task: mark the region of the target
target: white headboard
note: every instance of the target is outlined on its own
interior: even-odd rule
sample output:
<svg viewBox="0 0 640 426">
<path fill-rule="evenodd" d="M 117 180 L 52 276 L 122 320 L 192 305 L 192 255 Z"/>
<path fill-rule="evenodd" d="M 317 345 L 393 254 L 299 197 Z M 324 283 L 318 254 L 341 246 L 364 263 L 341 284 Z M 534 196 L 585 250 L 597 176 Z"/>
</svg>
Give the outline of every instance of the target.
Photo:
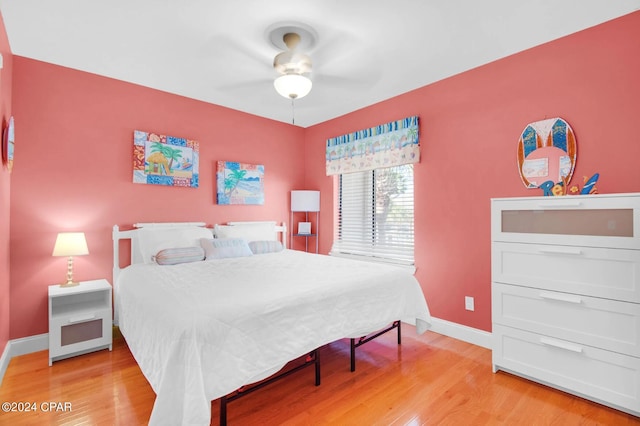
<svg viewBox="0 0 640 426">
<path fill-rule="evenodd" d="M 114 225 L 112 234 L 113 242 L 113 282 L 115 286 L 120 270 L 119 241 L 125 239 L 131 240 L 131 249 L 130 264 L 142 263 L 142 257 L 138 239 L 139 230 L 143 228 L 146 229 L 176 229 L 195 226 L 202 227 L 206 225 L 204 222 L 167 222 L 165 223 L 137 223 L 133 225 L 134 229 L 124 231 L 120 231 L 118 225 Z M 273 224 L 275 232 L 273 238 L 280 241 L 286 249 L 287 235 L 287 228 L 284 222 L 280 226 L 274 221 L 249 221 L 237 222 L 229 222 L 222 226 L 245 227 L 250 230 L 252 226 L 264 224 Z M 211 229 L 213 233 L 215 227 Z"/>
<path fill-rule="evenodd" d="M 118 225 L 114 225 L 112 234 L 113 244 L 113 281 L 114 293 L 118 293 L 118 277 L 121 272 L 119 246 L 120 240 L 131 240 L 131 249 L 130 264 L 134 264 L 143 263 L 143 258 L 138 238 L 142 229 L 156 229 L 161 230 L 200 227 L 205 227 L 205 222 L 168 222 L 166 223 L 137 223 L 133 225 L 134 229 L 122 231 L 120 231 Z M 222 227 L 231 226 L 235 229 L 245 226 L 249 232 L 252 228 L 257 229 L 255 225 L 268 224 L 272 224 L 275 231 L 272 238 L 281 242 L 286 249 L 287 228 L 284 222 L 280 226 L 274 221 L 249 221 L 247 222 L 229 222 Z M 116 302 L 114 310 L 114 323 L 118 326 L 118 307 Z M 212 237 L 215 235 L 214 228 L 208 228 L 212 233 Z M 265 234 L 261 234 L 261 239 L 265 238 Z"/>
</svg>

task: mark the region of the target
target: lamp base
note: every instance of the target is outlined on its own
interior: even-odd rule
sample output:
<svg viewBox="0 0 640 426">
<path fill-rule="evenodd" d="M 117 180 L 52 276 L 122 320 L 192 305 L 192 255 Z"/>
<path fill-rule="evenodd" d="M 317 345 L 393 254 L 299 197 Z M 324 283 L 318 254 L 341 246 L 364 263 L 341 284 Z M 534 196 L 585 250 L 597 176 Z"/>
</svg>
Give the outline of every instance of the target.
<svg viewBox="0 0 640 426">
<path fill-rule="evenodd" d="M 67 271 L 66 283 L 60 285 L 61 288 L 78 286 L 80 282 L 77 282 L 73 281 L 73 257 L 69 255 L 67 265 L 68 266 Z"/>
</svg>

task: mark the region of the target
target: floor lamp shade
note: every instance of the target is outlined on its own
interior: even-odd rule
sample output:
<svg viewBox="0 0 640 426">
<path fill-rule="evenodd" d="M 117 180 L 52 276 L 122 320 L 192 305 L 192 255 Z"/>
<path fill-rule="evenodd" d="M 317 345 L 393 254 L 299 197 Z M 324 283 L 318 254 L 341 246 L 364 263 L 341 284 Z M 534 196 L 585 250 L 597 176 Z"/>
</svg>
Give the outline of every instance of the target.
<svg viewBox="0 0 640 426">
<path fill-rule="evenodd" d="M 318 212 L 320 209 L 320 191 L 306 190 L 296 190 L 291 192 L 291 212 Z"/>
</svg>

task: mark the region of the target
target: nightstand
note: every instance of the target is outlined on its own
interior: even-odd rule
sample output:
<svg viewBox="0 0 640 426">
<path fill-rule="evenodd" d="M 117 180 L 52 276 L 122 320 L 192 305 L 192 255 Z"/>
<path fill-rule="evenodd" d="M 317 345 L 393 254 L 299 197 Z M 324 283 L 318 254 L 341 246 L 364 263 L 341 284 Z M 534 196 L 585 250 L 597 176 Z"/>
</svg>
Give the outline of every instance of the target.
<svg viewBox="0 0 640 426">
<path fill-rule="evenodd" d="M 107 348 L 112 351 L 112 288 L 108 281 L 104 279 L 80 282 L 78 286 L 62 288 L 57 284 L 48 287 L 49 337 L 49 366 L 55 361 L 74 356 Z"/>
</svg>

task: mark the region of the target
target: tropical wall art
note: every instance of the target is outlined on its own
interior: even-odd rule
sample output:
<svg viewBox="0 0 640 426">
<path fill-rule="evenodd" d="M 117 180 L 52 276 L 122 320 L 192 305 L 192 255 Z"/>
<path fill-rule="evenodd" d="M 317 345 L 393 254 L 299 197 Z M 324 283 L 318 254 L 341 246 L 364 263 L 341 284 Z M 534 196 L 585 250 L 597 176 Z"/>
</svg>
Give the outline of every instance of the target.
<svg viewBox="0 0 640 426">
<path fill-rule="evenodd" d="M 197 188 L 199 184 L 199 142 L 182 138 L 135 130 L 134 135 L 133 182 L 137 183 Z"/>
<path fill-rule="evenodd" d="M 218 161 L 216 177 L 217 181 L 217 203 L 221 205 L 239 204 L 242 205 L 264 205 L 264 165 L 259 165 L 247 164 L 236 162 Z"/>
</svg>

